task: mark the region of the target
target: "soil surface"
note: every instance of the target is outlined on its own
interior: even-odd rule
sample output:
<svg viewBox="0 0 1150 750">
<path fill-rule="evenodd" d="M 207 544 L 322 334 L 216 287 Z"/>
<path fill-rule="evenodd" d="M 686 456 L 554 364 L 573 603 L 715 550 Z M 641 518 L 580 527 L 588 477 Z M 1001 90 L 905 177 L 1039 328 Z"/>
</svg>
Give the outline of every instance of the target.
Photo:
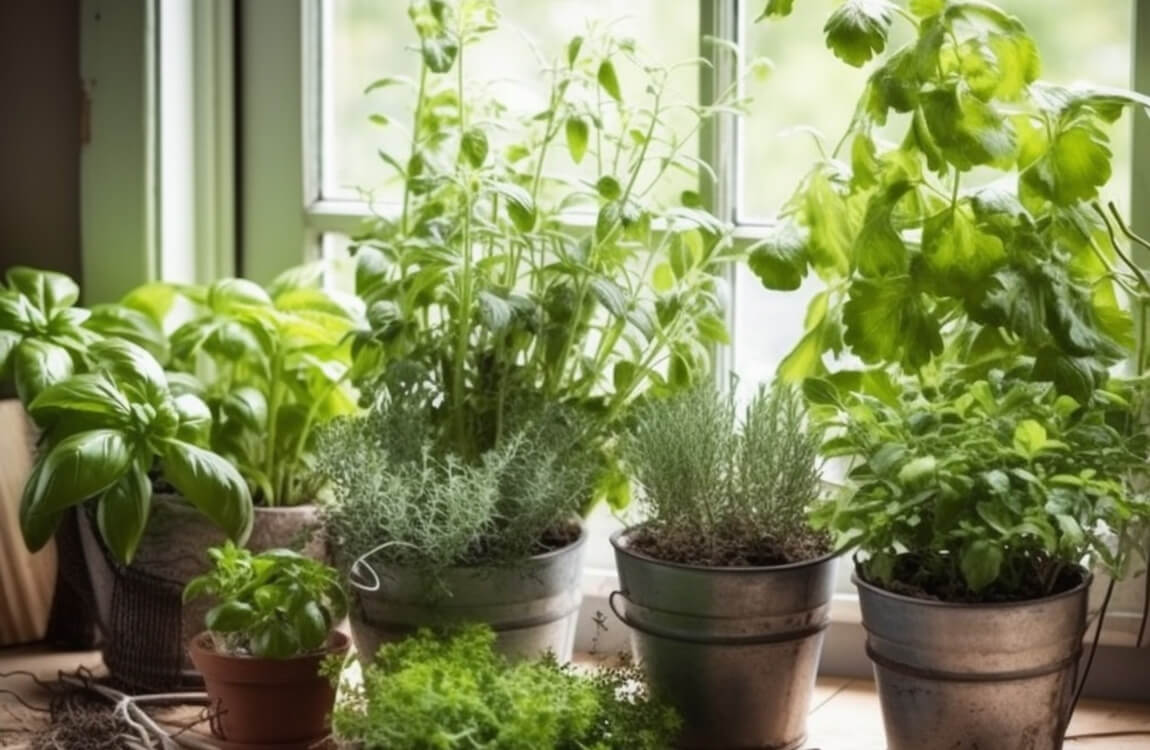
<svg viewBox="0 0 1150 750">
<path fill-rule="evenodd" d="M 693 529 L 661 527 L 643 524 L 627 534 L 627 547 L 661 561 L 681 564 L 714 567 L 770 567 L 809 561 L 829 554 L 833 548 L 827 536 L 809 530 L 784 540 L 770 536 L 752 537 L 734 532 L 715 534 L 711 539 Z"/>
<path fill-rule="evenodd" d="M 962 579 L 941 572 L 938 565 L 924 565 L 921 557 L 909 553 L 897 558 L 894 566 L 892 583 L 884 583 L 867 576 L 863 567 L 858 568 L 858 575 L 872 585 L 890 592 L 919 599 L 952 603 L 979 604 L 1007 603 L 1029 601 L 1059 594 L 1077 587 L 1083 582 L 1083 572 L 1075 567 L 1064 567 L 1048 589 L 1038 572 L 1038 565 L 1022 570 L 1008 580 L 1004 578 L 977 592 L 971 591 Z"/>
</svg>

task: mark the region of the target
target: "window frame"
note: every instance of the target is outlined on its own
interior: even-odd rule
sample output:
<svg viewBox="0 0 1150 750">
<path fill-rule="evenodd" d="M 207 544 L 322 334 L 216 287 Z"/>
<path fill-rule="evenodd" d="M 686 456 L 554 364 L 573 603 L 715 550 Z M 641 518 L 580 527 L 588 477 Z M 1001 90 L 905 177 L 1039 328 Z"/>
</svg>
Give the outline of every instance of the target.
<svg viewBox="0 0 1150 750">
<path fill-rule="evenodd" d="M 240 174 L 239 269 L 244 275 L 264 283 L 285 267 L 316 258 L 325 232 L 353 233 L 370 210 L 363 201 L 323 199 L 321 191 L 322 103 L 324 0 L 237 0 Z M 760 218 L 737 224 L 743 129 L 730 115 L 721 115 L 700 132 L 700 157 L 708 161 L 720 178 L 716 185 L 702 178 L 699 191 L 706 205 L 720 218 L 735 225 L 734 241 L 745 248 L 762 237 L 770 225 Z M 746 0 L 699 0 L 700 54 L 713 63 L 700 71 L 700 95 L 704 102 L 735 80 L 736 72 L 728 55 L 716 55 L 719 46 L 703 42 L 706 35 L 743 43 L 742 12 Z M 834 596 L 823 666 L 829 674 L 869 675 L 870 667 L 862 648 L 862 629 L 857 593 L 840 588 Z M 617 585 L 616 571 L 590 568 L 586 571 L 584 611 L 577 640 L 578 649 L 613 651 L 626 647 L 625 630 L 611 615 L 606 598 Z M 1131 27 L 1133 69 L 1131 87 L 1150 92 L 1150 0 L 1136 0 Z M 1150 118 L 1136 116 L 1133 123 L 1132 206 L 1145 205 L 1150 197 Z M 1109 611 L 1100 642 L 1124 653 L 1133 645 L 1140 620 L 1139 612 Z M 726 322 L 736 332 L 736 266 L 725 272 L 732 294 Z M 1106 668 L 1089 690 L 1119 696 L 1123 688 L 1108 677 Z M 716 350 L 716 364 L 720 374 L 731 371 L 736 343 Z M 1132 217 L 1136 230 L 1150 236 L 1150 213 L 1138 212 Z M 591 624 L 595 612 L 606 613 L 609 621 L 604 633 Z M 1097 581 L 1095 608 L 1106 582 Z M 1140 261 L 1150 268 L 1150 253 L 1140 255 Z"/>
</svg>

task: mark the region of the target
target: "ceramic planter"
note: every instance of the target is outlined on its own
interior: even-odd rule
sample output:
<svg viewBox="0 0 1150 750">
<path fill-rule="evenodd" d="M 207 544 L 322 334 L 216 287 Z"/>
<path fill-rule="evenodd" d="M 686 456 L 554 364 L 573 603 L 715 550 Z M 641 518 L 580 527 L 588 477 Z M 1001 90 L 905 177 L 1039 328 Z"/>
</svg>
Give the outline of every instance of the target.
<svg viewBox="0 0 1150 750">
<path fill-rule="evenodd" d="M 104 661 L 112 676 L 129 687 L 163 691 L 202 684 L 186 653 L 185 644 L 203 628 L 203 617 L 212 603 L 203 599 L 184 606 L 181 601 L 184 584 L 209 569 L 206 549 L 224 543 L 226 536 L 179 496 L 158 494 L 153 497 L 150 521 L 132 564 L 126 568 L 109 559 L 89 513 L 81 513 L 80 533 L 85 558 L 90 574 L 98 619 L 105 637 Z M 255 552 L 277 547 L 295 547 L 313 556 L 324 557 L 314 505 L 283 508 L 256 508 L 248 547 Z"/>
<path fill-rule="evenodd" d="M 335 697 L 335 689 L 330 680 L 319 674 L 320 665 L 329 654 L 345 655 L 349 647 L 348 636 L 334 631 L 324 652 L 285 659 L 267 659 L 221 654 L 214 649 L 209 635 L 204 632 L 191 640 L 188 648 L 192 661 L 203 676 L 208 697 L 212 732 L 230 748 L 308 750 L 317 746 L 330 733 L 330 715 Z"/>
<path fill-rule="evenodd" d="M 1061 747 L 1068 711 L 1073 695 L 1087 618 L 1090 577 L 1084 572 L 1084 582 L 1070 591 L 1040 599 L 1006 604 L 951 604 L 896 595 L 854 577 L 859 590 L 863 624 L 867 632 L 867 652 L 873 662 L 889 750 L 923 750 L 930 747 L 957 750 L 1000 748 L 1004 750 L 1056 750 Z"/>
<path fill-rule="evenodd" d="M 378 581 L 367 581 L 353 576 L 352 602 L 349 617 L 359 657 L 366 663 L 373 658 L 381 644 L 400 640 L 419 628 L 466 622 L 485 622 L 496 632 L 496 650 L 514 658 L 536 658 L 550 650 L 563 663 L 571 659 L 579 607 L 582 599 L 582 567 L 587 531 L 581 526 L 579 539 L 561 549 L 532 557 L 521 564 L 504 567 L 462 567 L 448 569 L 433 579 L 421 572 L 389 566 L 373 567 Z"/>
<path fill-rule="evenodd" d="M 837 557 L 829 556 L 808 562 L 770 567 L 710 567 L 662 562 L 630 547 L 626 529 L 612 535 L 621 589 L 611 595 L 611 605 L 619 618 L 631 628 L 634 654 L 655 689 L 663 693 L 684 718 L 681 748 L 793 750 L 802 746 L 831 601 Z"/>
</svg>

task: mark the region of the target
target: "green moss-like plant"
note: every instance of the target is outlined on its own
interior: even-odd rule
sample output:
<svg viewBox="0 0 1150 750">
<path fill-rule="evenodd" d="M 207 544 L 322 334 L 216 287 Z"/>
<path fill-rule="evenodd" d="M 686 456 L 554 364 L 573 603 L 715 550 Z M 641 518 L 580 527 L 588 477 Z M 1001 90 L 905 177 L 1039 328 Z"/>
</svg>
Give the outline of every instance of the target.
<svg viewBox="0 0 1150 750">
<path fill-rule="evenodd" d="M 680 723 L 674 711 L 646 694 L 638 669 L 628 666 L 583 675 L 550 659 L 512 664 L 493 651 L 494 635 L 489 628 L 475 624 L 444 638 L 425 630 L 403 642 L 382 646 L 375 664 L 365 668 L 362 685 L 343 685 L 343 697 L 333 712 L 332 723 L 336 738 L 363 750 L 472 750 L 664 750 L 671 745 Z M 329 672 L 338 670 L 338 664 L 331 661 Z"/>
</svg>

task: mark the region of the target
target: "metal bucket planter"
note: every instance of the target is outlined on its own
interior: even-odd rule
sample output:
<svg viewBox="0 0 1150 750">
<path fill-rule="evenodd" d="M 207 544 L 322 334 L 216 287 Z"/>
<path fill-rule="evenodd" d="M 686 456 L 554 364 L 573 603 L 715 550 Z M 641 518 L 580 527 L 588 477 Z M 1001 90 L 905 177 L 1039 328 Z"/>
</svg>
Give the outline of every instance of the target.
<svg viewBox="0 0 1150 750">
<path fill-rule="evenodd" d="M 683 716 L 684 726 L 679 745 L 684 748 L 793 750 L 802 746 L 833 591 L 836 557 L 830 556 L 807 562 L 771 567 L 705 567 L 660 561 L 629 548 L 627 530 L 612 535 L 622 591 L 612 593 L 611 605 L 617 616 L 631 628 L 633 649 L 654 689 L 661 691 Z M 623 612 L 616 608 L 617 596 L 626 602 Z"/>
<path fill-rule="evenodd" d="M 433 577 L 422 572 L 385 565 L 371 568 L 378 580 L 363 580 L 363 576 L 352 576 L 353 594 L 349 618 L 359 658 L 366 664 L 373 659 L 381 644 L 400 640 L 422 627 L 437 627 L 466 622 L 486 622 L 496 633 L 496 649 L 513 658 L 536 658 L 550 651 L 562 662 L 571 660 L 579 608 L 582 600 L 582 569 L 587 530 L 581 526 L 579 539 L 561 549 L 535 556 L 518 565 L 506 567 L 461 567 L 449 569 Z"/>
<path fill-rule="evenodd" d="M 1089 575 L 1076 589 L 1042 599 L 1002 604 L 951 604 L 896 595 L 856 578 L 869 656 L 873 662 L 889 750 L 1055 750 L 1061 748 L 1087 622 Z"/>
<path fill-rule="evenodd" d="M 80 538 L 91 581 L 97 619 L 105 636 L 104 661 L 112 676 L 129 687 L 163 691 L 202 684 L 186 652 L 185 644 L 203 629 L 203 618 L 211 603 L 204 600 L 182 605 L 182 589 L 189 580 L 209 570 L 206 548 L 224 543 L 227 536 L 178 495 L 156 494 L 148 524 L 131 566 L 124 567 L 111 559 L 99 536 L 90 513 L 80 513 Z M 315 506 L 301 506 L 289 508 L 256 508 L 248 547 L 256 552 L 275 547 L 292 547 L 312 556 L 325 556 Z"/>
</svg>

